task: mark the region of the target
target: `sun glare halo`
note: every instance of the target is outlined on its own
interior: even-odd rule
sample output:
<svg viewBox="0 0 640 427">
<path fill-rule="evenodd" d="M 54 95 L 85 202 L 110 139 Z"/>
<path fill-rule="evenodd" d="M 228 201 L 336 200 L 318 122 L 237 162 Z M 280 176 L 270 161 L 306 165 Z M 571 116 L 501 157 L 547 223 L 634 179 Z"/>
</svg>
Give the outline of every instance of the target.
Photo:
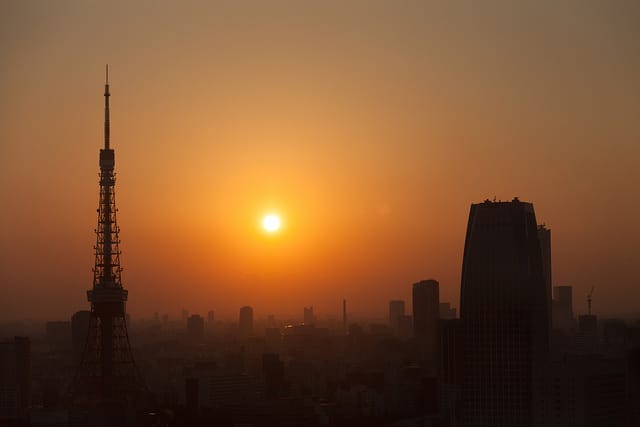
<svg viewBox="0 0 640 427">
<path fill-rule="evenodd" d="M 281 226 L 281 221 L 279 217 L 277 215 L 273 214 L 268 214 L 263 218 L 262 222 L 262 226 L 264 230 L 270 233 L 273 233 L 279 230 Z"/>
</svg>

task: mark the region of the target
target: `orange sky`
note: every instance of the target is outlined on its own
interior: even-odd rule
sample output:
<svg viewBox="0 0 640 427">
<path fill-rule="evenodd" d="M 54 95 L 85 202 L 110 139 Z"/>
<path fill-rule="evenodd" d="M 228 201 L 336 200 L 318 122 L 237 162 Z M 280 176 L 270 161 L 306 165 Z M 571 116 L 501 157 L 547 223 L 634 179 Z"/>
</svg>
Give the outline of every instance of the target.
<svg viewBox="0 0 640 427">
<path fill-rule="evenodd" d="M 634 1 L 605 2 L 589 1 L 474 2 L 294 1 L 150 1 L 3 2 L 0 8 L 0 140 L 3 148 L 0 158 L 0 320 L 23 318 L 61 319 L 88 305 L 85 292 L 91 285 L 97 200 L 98 151 L 102 143 L 104 63 L 111 65 L 112 144 L 116 151 L 117 193 L 122 244 L 123 280 L 130 293 L 129 311 L 135 316 L 186 309 L 204 314 L 208 309 L 235 316 L 240 305 L 254 305 L 257 318 L 270 313 L 301 313 L 304 305 L 313 305 L 319 315 L 338 314 L 343 296 L 354 313 L 385 313 L 388 299 L 410 299 L 411 283 L 431 276 L 441 282 L 441 299 L 457 305 L 465 228 L 470 203 L 489 198 L 510 199 L 515 196 L 534 203 L 538 219 L 553 229 L 553 283 L 575 285 L 576 311 L 585 311 L 584 296 L 593 285 L 595 312 L 639 310 L 640 288 L 638 283 L 640 119 L 640 6 Z M 286 226 L 278 236 L 266 238 L 257 227 L 260 216 L 271 209 L 282 213 Z"/>
</svg>

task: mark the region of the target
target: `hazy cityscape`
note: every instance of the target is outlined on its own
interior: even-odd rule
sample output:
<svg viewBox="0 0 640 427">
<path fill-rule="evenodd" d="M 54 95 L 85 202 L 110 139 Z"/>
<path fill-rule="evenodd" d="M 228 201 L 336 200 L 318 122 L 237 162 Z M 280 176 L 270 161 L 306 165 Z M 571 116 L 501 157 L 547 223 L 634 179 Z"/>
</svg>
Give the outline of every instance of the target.
<svg viewBox="0 0 640 427">
<path fill-rule="evenodd" d="M 0 427 L 640 427 L 640 201 L 640 24 L 640 2 L 583 0 L 402 0 L 213 0 L 57 1 L 0 0 L 0 373 Z"/>
<path fill-rule="evenodd" d="M 599 318 L 592 305 L 594 288 L 585 297 L 588 313 L 576 315 L 572 286 L 552 284 L 552 230 L 537 221 L 533 205 L 515 198 L 510 201 L 487 200 L 471 205 L 465 240 L 459 310 L 440 298 L 439 282 L 431 277 L 411 285 L 412 301 L 389 300 L 387 319 L 355 317 L 349 314 L 349 301 L 342 299 L 342 316 L 317 314 L 311 304 L 292 316 L 260 314 L 260 307 L 240 306 L 237 319 L 218 319 L 214 307 L 206 313 L 192 313 L 184 307 L 179 316 L 156 312 L 151 317 L 132 319 L 126 311 L 128 292 L 121 281 L 120 238 L 116 207 L 115 150 L 111 147 L 109 70 L 107 65 L 104 98 L 104 145 L 99 154 L 100 176 L 93 287 L 86 292 L 90 310 L 79 310 L 66 319 L 52 320 L 42 324 L 3 324 L 0 351 L 0 423 L 18 426 L 318 426 L 322 425 L 415 426 L 637 426 L 640 422 L 640 318 Z M 281 227 L 279 216 L 269 213 L 262 222 L 266 232 L 275 233 Z"/>
<path fill-rule="evenodd" d="M 314 426 L 318 425 L 429 426 L 637 426 L 640 420 L 640 318 L 602 318 L 592 304 L 593 295 L 574 295 L 570 285 L 551 286 L 551 230 L 536 223 L 532 204 L 515 200 L 506 202 L 488 200 L 471 206 L 463 268 L 462 311 L 439 298 L 439 282 L 434 278 L 405 285 L 412 289 L 412 301 L 390 300 L 387 318 L 351 316 L 348 300 L 336 301 L 343 314 L 315 312 L 313 306 L 302 307 L 297 315 L 274 315 L 260 312 L 260 307 L 241 306 L 235 319 L 217 319 L 215 307 L 206 313 L 193 313 L 185 308 L 178 314 L 158 313 L 142 318 L 125 317 L 132 354 L 130 371 L 117 378 L 124 386 L 115 396 L 96 383 L 80 385 L 82 375 L 100 377 L 105 372 L 83 373 L 81 367 L 91 345 L 92 311 L 80 309 L 67 319 L 2 325 L 1 359 L 2 425 L 60 426 L 75 425 L 210 426 Z M 94 401 L 85 400 L 93 391 Z"/>
</svg>

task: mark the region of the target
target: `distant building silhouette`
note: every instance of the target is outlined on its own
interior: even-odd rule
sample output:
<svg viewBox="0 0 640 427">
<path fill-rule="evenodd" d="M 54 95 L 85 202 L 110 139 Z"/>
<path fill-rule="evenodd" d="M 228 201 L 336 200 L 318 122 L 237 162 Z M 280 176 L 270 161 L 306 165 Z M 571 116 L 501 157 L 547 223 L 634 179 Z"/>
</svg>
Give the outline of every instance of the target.
<svg viewBox="0 0 640 427">
<path fill-rule="evenodd" d="M 407 340 L 413 337 L 413 320 L 412 316 L 406 315 L 402 315 L 398 320 L 398 326 L 397 337 L 402 340 Z"/>
<path fill-rule="evenodd" d="M 593 314 L 586 314 L 578 316 L 578 326 L 579 334 L 583 337 L 585 341 L 594 345 L 598 343 L 599 336 L 598 335 L 598 317 Z"/>
<path fill-rule="evenodd" d="M 303 323 L 309 325 L 314 325 L 316 321 L 316 319 L 314 313 L 312 305 L 311 307 L 304 307 L 303 316 Z"/>
<path fill-rule="evenodd" d="M 629 424 L 626 390 L 627 386 L 627 381 L 624 363 L 614 360 L 608 360 L 599 356 L 577 356 L 567 355 L 560 360 L 551 362 L 543 373 L 545 386 L 540 410 L 535 425 L 542 427 L 560 426 L 565 427 L 599 426 L 606 427 L 626 427 L 637 424 Z"/>
<path fill-rule="evenodd" d="M 552 326 L 556 329 L 571 329 L 575 327 L 572 300 L 572 286 L 557 286 L 553 288 L 554 297 L 552 307 Z"/>
<path fill-rule="evenodd" d="M 207 321 L 210 323 L 214 322 L 215 318 L 215 312 L 212 310 L 210 310 L 207 315 Z"/>
<path fill-rule="evenodd" d="M 185 378 L 186 406 L 194 411 L 200 408 L 218 408 L 245 402 L 252 402 L 256 396 L 257 383 L 256 379 L 245 374 L 232 369 L 225 369 L 217 367 L 215 363 L 205 363 L 197 364 L 189 369 Z"/>
<path fill-rule="evenodd" d="M 277 353 L 281 350 L 282 342 L 282 333 L 278 327 L 269 327 L 265 329 L 265 334 L 266 348 L 268 352 L 273 353 Z"/>
<path fill-rule="evenodd" d="M 542 266 L 543 274 L 547 296 L 547 311 L 549 314 L 548 318 L 549 324 L 549 329 L 553 325 L 551 324 L 552 320 L 551 316 L 552 312 L 552 274 L 551 251 L 551 230 L 547 228 L 545 224 L 543 224 L 538 226 L 537 232 L 540 245 Z"/>
<path fill-rule="evenodd" d="M 462 320 L 458 319 L 442 319 L 438 321 L 439 337 L 439 368 L 438 372 L 439 382 L 439 401 L 440 413 L 444 416 L 445 425 L 454 426 L 459 425 L 462 402 L 463 374 L 463 361 L 464 341 Z"/>
<path fill-rule="evenodd" d="M 240 308 L 239 321 L 239 333 L 241 337 L 250 337 L 253 333 L 253 308 L 249 306 L 245 306 Z"/>
<path fill-rule="evenodd" d="M 87 310 L 81 310 L 73 314 L 71 320 L 71 330 L 73 351 L 77 361 L 80 360 L 86 342 L 90 324 L 91 312 Z"/>
<path fill-rule="evenodd" d="M 405 314 L 405 302 L 402 300 L 391 300 L 389 303 L 389 326 L 393 334 L 397 336 L 399 332 L 399 326 L 402 318 Z"/>
<path fill-rule="evenodd" d="M 262 355 L 262 367 L 265 380 L 265 395 L 269 398 L 274 398 L 278 396 L 284 387 L 285 382 L 284 375 L 284 364 L 278 353 L 266 353 Z"/>
<path fill-rule="evenodd" d="M 439 284 L 436 280 L 430 279 L 413 284 L 412 295 L 414 336 L 424 364 L 427 375 L 435 375 L 437 371 L 438 333 L 437 327 L 439 316 Z"/>
<path fill-rule="evenodd" d="M 440 319 L 456 319 L 457 317 L 457 312 L 455 308 L 452 308 L 450 303 L 446 302 L 442 302 L 439 306 L 439 315 Z"/>
<path fill-rule="evenodd" d="M 533 204 L 521 202 L 516 198 L 511 202 L 486 202 L 471 205 L 464 250 L 461 290 L 461 315 L 464 331 L 463 425 L 476 427 L 503 426 L 533 426 L 534 374 L 546 358 L 548 350 L 548 330 L 547 295 Z"/>
<path fill-rule="evenodd" d="M 198 343 L 203 341 L 204 335 L 204 318 L 199 315 L 195 314 L 190 316 L 187 320 L 187 328 L 189 339 L 192 343 Z"/>
<path fill-rule="evenodd" d="M 30 340 L 26 337 L 14 337 L 14 339 L 0 342 L 0 424 L 5 425 L 26 425 L 27 417 L 27 411 L 30 404 L 31 362 L 31 350 Z"/>
<path fill-rule="evenodd" d="M 57 351 L 67 351 L 71 346 L 71 340 L 72 336 L 71 323 L 70 321 L 48 321 L 45 325 L 45 329 L 46 339 L 51 348 Z"/>
</svg>

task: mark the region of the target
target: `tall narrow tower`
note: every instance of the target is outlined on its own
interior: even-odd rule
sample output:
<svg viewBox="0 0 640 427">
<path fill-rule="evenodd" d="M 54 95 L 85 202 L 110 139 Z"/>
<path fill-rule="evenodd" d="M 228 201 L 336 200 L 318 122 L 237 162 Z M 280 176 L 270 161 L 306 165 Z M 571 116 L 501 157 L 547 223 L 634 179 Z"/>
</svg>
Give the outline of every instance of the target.
<svg viewBox="0 0 640 427">
<path fill-rule="evenodd" d="M 105 97 L 104 147 L 100 151 L 99 163 L 100 167 L 100 191 L 98 213 L 98 225 L 95 231 L 96 235 L 94 275 L 92 289 L 87 292 L 88 300 L 91 304 L 91 312 L 88 332 L 82 358 L 71 391 L 73 403 L 84 401 L 88 403 L 109 403 L 122 400 L 131 400 L 144 386 L 133 358 L 128 337 L 125 310 L 128 292 L 122 287 L 119 242 L 119 228 L 116 221 L 115 192 L 114 151 L 110 146 L 110 129 L 108 65 L 106 70 Z"/>
<path fill-rule="evenodd" d="M 536 407 L 542 399 L 538 398 L 540 376 L 536 374 L 544 365 L 548 348 L 548 330 L 547 293 L 534 209 L 531 203 L 521 202 L 516 198 L 509 202 L 486 202 L 471 205 L 464 249 L 460 300 L 464 340 L 463 362 L 462 425 L 466 427 L 529 427 L 535 425 Z"/>
</svg>

